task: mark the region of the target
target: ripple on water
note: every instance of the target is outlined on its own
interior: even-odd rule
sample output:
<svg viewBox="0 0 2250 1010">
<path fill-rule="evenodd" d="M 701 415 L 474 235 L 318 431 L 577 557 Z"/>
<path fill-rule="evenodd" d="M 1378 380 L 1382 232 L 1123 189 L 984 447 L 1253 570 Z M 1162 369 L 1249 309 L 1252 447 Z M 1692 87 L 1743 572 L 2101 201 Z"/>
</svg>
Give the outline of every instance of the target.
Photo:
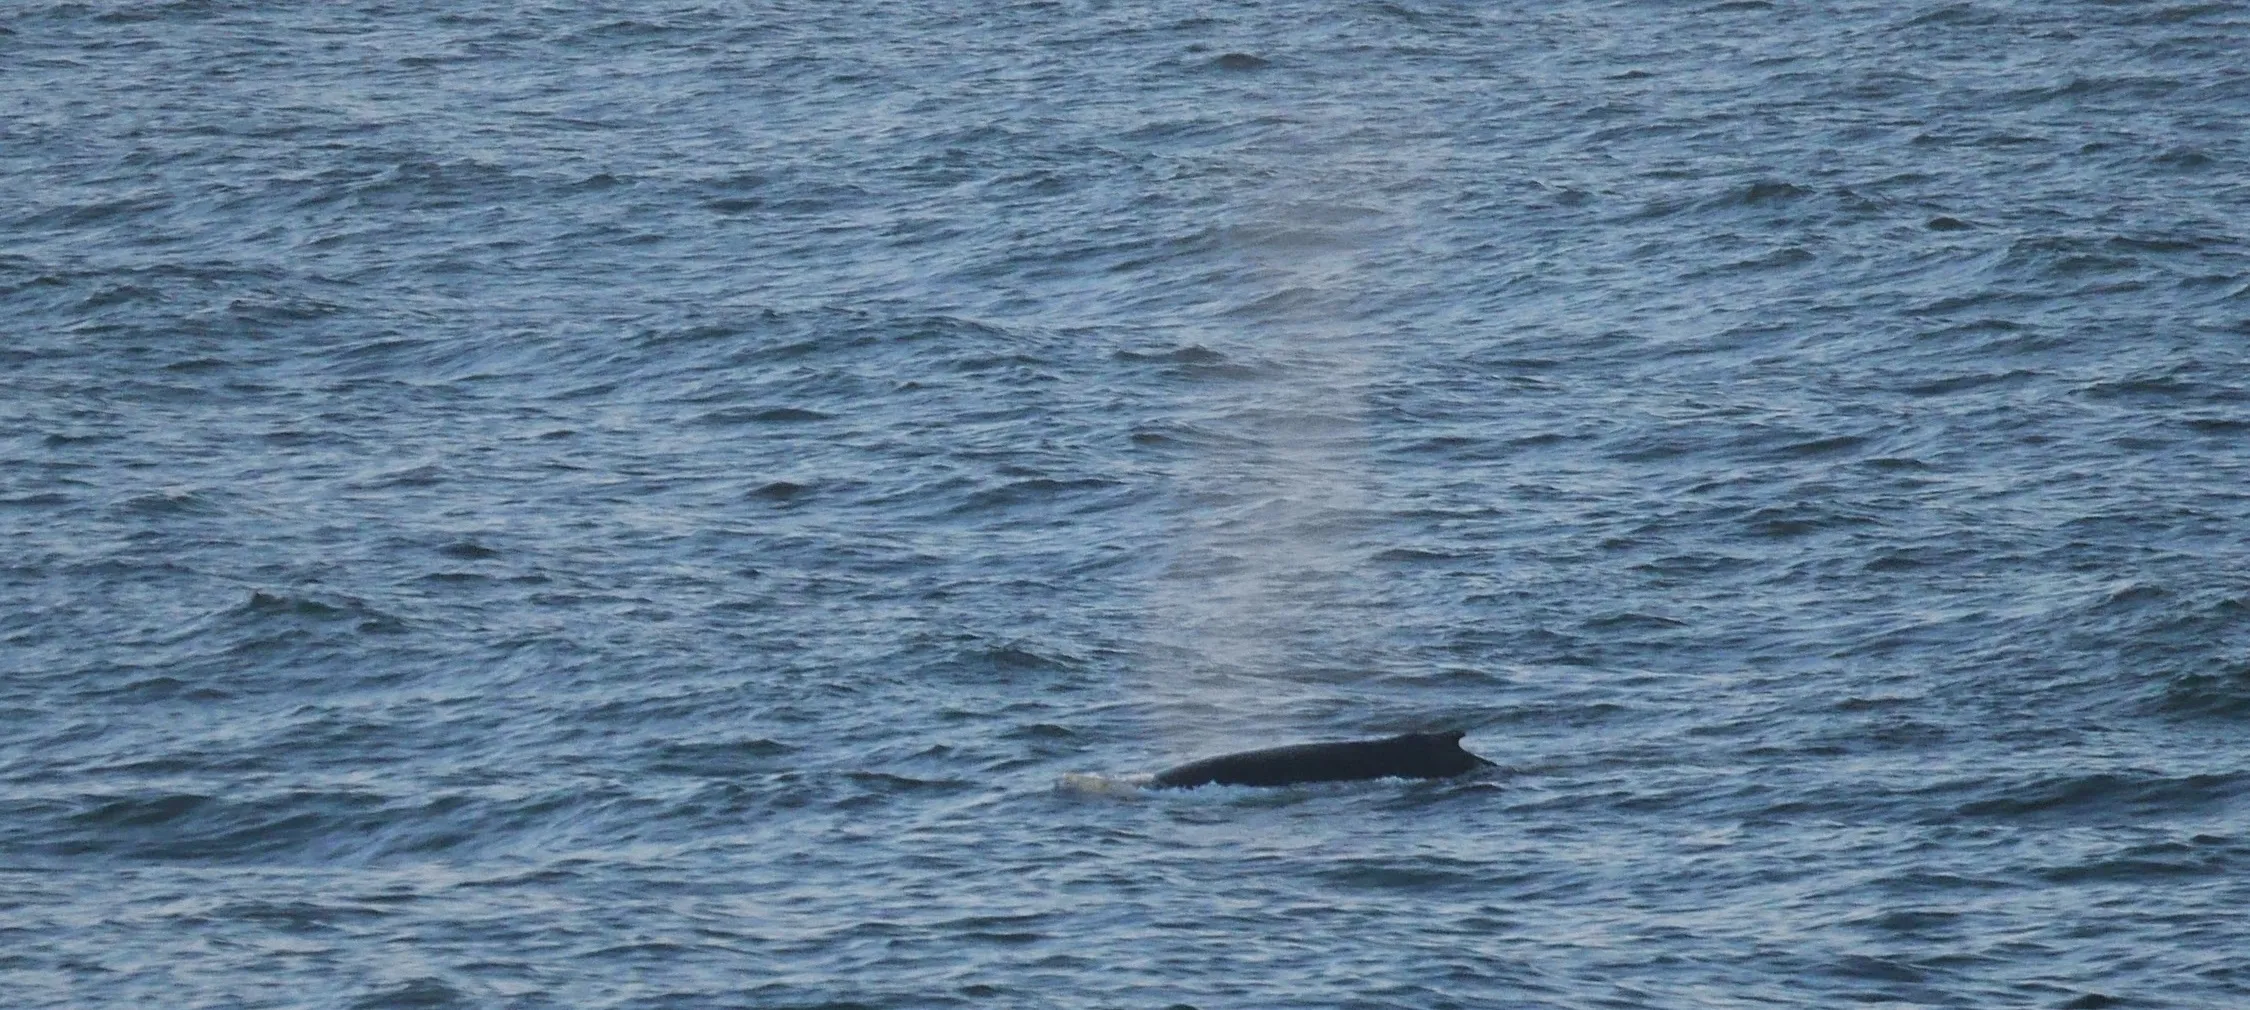
<svg viewBox="0 0 2250 1010">
<path fill-rule="evenodd" d="M 2237 1005 L 2242 784 L 2230 731 L 2250 709 L 2242 578 L 2245 241 L 2234 7 L 1966 2 L 1802 13 L 1780 4 L 1485 6 L 813 5 L 790 11 L 537 9 L 472 0 L 432 10 L 209 3 L 32 4 L 0 30 L 0 174 L 23 183 L 0 213 L 0 283 L 14 323 L 0 359 L 0 955 L 13 1005 L 662 1006 L 1589 1005 Z M 1455 724 L 1502 767 L 1463 781 L 1154 795 L 1132 784 L 1166 758 Z"/>
</svg>

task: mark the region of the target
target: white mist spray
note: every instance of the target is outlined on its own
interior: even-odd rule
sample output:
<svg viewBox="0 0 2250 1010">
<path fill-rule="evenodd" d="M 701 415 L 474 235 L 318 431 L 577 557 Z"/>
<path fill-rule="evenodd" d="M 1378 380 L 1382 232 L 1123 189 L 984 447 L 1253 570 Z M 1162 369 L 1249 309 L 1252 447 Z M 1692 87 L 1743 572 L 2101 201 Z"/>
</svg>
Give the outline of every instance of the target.
<svg viewBox="0 0 2250 1010">
<path fill-rule="evenodd" d="M 1330 117 L 1254 149 L 1254 161 L 1269 172 L 1264 192 L 1223 227 L 1239 280 L 1203 340 L 1239 369 L 1205 383 L 1181 420 L 1206 434 L 1175 474 L 1180 503 L 1170 564 L 1156 589 L 1151 607 L 1155 635 L 1169 654 L 1149 659 L 1161 737 L 1178 754 L 1298 738 L 1318 728 L 1321 713 L 1345 702 L 1342 680 L 1379 657 L 1380 614 L 1366 573 L 1376 487 L 1369 462 L 1368 387 L 1383 354 L 1370 308 L 1377 299 L 1366 263 L 1404 233 L 1405 211 L 1387 204 L 1374 180 L 1399 177 L 1380 155 L 1345 158 L 1330 150 L 1344 138 L 1369 139 L 1371 131 Z"/>
</svg>

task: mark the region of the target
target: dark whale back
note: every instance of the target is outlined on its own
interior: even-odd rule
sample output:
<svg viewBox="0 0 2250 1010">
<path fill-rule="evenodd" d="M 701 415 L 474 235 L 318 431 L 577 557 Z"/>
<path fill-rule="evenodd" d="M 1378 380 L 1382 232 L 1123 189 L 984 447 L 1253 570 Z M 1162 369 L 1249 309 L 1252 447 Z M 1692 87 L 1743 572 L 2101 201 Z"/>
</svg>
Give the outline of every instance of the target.
<svg viewBox="0 0 2250 1010">
<path fill-rule="evenodd" d="M 1299 744 L 1218 756 L 1185 764 L 1156 774 L 1155 785 L 1188 788 L 1207 784 L 1273 786 L 1312 782 L 1360 780 L 1387 777 L 1418 778 L 1450 777 L 1493 764 L 1460 748 L 1463 731 L 1412 733 L 1378 740 Z"/>
</svg>

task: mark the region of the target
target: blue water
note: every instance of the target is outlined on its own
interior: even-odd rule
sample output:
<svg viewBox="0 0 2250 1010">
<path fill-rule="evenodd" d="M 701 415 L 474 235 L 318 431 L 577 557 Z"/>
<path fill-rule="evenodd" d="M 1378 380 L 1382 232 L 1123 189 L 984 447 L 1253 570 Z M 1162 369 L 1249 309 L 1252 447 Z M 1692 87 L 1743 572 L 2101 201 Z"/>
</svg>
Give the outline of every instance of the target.
<svg viewBox="0 0 2250 1010">
<path fill-rule="evenodd" d="M 2250 1001 L 2250 7 L 2238 2 L 1450 2 L 591 3 L 22 0 L 0 13 L 0 980 L 8 1007 L 2210 1007 Z M 1461 781 L 1173 792 L 1086 788 L 1225 749 L 1449 727 L 1502 767 Z"/>
</svg>

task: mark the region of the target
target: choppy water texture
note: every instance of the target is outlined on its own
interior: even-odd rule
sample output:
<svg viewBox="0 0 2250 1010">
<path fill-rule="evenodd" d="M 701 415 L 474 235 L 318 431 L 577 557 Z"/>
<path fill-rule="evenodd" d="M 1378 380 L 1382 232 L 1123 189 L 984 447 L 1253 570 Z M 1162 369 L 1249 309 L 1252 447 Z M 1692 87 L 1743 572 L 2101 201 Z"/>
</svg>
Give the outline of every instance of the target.
<svg viewBox="0 0 2250 1010">
<path fill-rule="evenodd" d="M 28 2 L 0 22 L 0 980 L 13 1007 L 2238 1007 L 2250 1005 L 2250 451 L 2250 9 L 2238 2 L 1624 3 L 289 3 Z M 1450 726 L 1503 768 L 1470 781 L 1121 795 L 1057 787 L 1232 748 Z"/>
</svg>

